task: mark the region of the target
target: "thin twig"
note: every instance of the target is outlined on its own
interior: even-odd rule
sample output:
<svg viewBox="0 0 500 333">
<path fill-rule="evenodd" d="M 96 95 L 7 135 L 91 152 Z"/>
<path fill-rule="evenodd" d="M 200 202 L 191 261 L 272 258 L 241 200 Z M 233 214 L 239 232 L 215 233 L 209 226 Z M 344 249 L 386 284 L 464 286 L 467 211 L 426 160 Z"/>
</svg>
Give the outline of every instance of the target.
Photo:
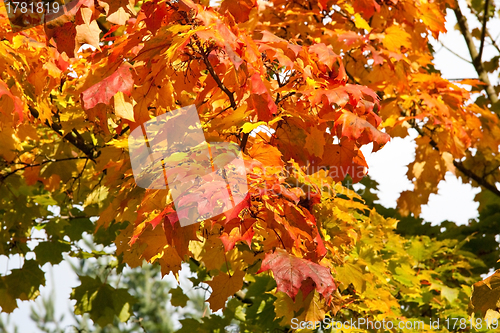
<svg viewBox="0 0 500 333">
<path fill-rule="evenodd" d="M 287 98 L 296 94 L 296 92 L 290 92 L 286 94 L 282 96 L 280 96 L 279 93 L 276 99 L 275 104 L 278 104 Z"/>
<path fill-rule="evenodd" d="M 455 52 L 451 49 L 449 48 L 440 41 L 440 43 L 443 47 L 444 48 L 457 57 L 466 62 L 471 64 L 473 63 L 469 60 L 461 56 Z"/>
<path fill-rule="evenodd" d="M 66 161 L 71 160 L 84 159 L 88 161 L 90 159 L 87 157 L 82 156 L 78 157 L 74 157 L 66 158 L 55 160 L 47 160 L 40 163 L 35 164 L 31 164 L 20 162 L 12 163 L 15 164 L 19 164 L 24 165 L 24 167 L 18 168 L 10 172 L 5 175 L 0 175 L 0 181 L 4 181 L 5 179 L 19 171 L 24 170 L 28 168 L 34 167 L 41 166 L 47 163 L 54 162 Z"/>
</svg>

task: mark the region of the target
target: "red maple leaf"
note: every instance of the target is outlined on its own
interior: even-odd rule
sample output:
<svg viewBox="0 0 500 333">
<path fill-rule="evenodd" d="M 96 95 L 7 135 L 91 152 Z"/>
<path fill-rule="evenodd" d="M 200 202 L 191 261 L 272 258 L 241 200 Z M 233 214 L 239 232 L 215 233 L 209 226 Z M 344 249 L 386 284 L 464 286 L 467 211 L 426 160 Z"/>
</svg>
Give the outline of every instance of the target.
<svg viewBox="0 0 500 333">
<path fill-rule="evenodd" d="M 112 97 L 118 92 L 122 92 L 127 95 L 130 96 L 134 84 L 134 80 L 130 70 L 131 66 L 128 64 L 123 64 L 113 74 L 87 89 L 82 94 L 83 108 L 86 110 L 93 108 L 99 103 L 109 104 Z"/>
<path fill-rule="evenodd" d="M 254 73 L 250 79 L 251 83 L 251 95 L 249 99 L 249 106 L 257 111 L 260 120 L 265 121 L 270 121 L 272 115 L 276 114 L 277 111 L 277 107 L 271 95 L 262 80 L 258 73 Z"/>
<path fill-rule="evenodd" d="M 267 270 L 272 271 L 277 284 L 277 291 L 283 291 L 294 300 L 299 290 L 302 288 L 304 299 L 312 289 L 306 280 L 310 278 L 316 290 L 326 299 L 330 300 L 332 292 L 337 288 L 328 268 L 312 262 L 308 260 L 296 257 L 281 249 L 276 249 L 275 253 L 267 253 L 257 274 Z"/>
</svg>

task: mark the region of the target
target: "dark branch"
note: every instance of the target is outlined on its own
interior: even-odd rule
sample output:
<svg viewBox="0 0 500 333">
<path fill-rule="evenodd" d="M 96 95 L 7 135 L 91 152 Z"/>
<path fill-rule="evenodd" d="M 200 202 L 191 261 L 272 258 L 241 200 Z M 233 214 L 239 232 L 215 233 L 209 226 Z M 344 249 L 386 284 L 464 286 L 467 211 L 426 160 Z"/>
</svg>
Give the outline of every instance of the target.
<svg viewBox="0 0 500 333">
<path fill-rule="evenodd" d="M 486 36 L 486 26 L 488 19 L 488 14 L 489 0 L 485 0 L 485 4 L 483 16 L 482 29 L 481 34 L 480 47 L 478 57 L 479 60 L 477 61 L 481 61 L 482 57 L 483 50 L 485 38 Z"/>
<path fill-rule="evenodd" d="M 94 161 L 93 146 L 88 146 L 83 138 L 79 132 L 75 129 L 68 133 L 64 135 L 61 131 L 62 127 L 60 124 L 54 122 L 50 123 L 47 121 L 44 123 L 53 130 L 63 138 L 73 145 L 85 154 L 90 160 Z M 29 107 L 30 112 L 33 117 L 38 118 L 39 112 L 30 106 Z"/>
<path fill-rule="evenodd" d="M 232 92 L 225 86 L 216 73 L 213 67 L 208 58 L 209 51 L 203 51 L 201 45 L 200 46 L 198 42 L 198 46 L 200 50 L 200 54 L 202 55 L 202 58 L 210 74 L 213 78 L 219 87 L 228 97 L 232 108 L 236 109 L 237 106 L 234 97 L 234 92 Z"/>
<path fill-rule="evenodd" d="M 82 157 L 73 157 L 65 158 L 54 160 L 46 160 L 42 162 L 34 164 L 25 163 L 21 162 L 16 162 L 12 164 L 16 165 L 14 164 L 20 164 L 25 166 L 18 168 L 10 172 L 5 175 L 0 175 L 0 181 L 2 181 L 19 171 L 24 170 L 28 168 L 40 166 L 52 162 L 58 162 L 72 160 L 83 159 L 90 160 L 88 159 L 90 158 L 81 156 Z"/>
<path fill-rule="evenodd" d="M 248 138 L 250 134 L 251 133 L 244 133 L 240 144 L 240 148 L 243 153 L 245 152 L 246 145 L 248 140 Z"/>
<path fill-rule="evenodd" d="M 297 93 L 295 92 L 290 92 L 286 94 L 282 96 L 280 96 L 279 92 L 275 101 L 275 104 L 278 104 L 289 97 L 294 95 Z"/>
<path fill-rule="evenodd" d="M 472 179 L 478 183 L 481 186 L 487 189 L 499 197 L 500 197 L 500 190 L 493 184 L 488 183 L 485 179 L 481 177 L 469 170 L 463 166 L 462 162 L 454 160 L 453 165 L 461 172 L 468 177 Z"/>
</svg>

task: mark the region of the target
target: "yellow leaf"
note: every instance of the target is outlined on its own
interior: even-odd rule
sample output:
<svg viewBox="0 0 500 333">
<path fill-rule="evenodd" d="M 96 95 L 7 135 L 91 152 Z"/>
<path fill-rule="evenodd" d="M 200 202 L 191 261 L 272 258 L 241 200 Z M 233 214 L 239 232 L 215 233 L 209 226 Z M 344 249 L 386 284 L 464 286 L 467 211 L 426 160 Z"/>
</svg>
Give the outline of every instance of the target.
<svg viewBox="0 0 500 333">
<path fill-rule="evenodd" d="M 151 80 L 147 80 L 141 87 L 136 87 L 132 93 L 132 96 L 137 103 L 134 106 L 134 118 L 138 123 L 142 123 L 150 120 L 150 116 L 148 108 L 155 99 L 158 91 L 157 87 L 153 84 Z"/>
<path fill-rule="evenodd" d="M 122 92 L 118 92 L 114 95 L 114 99 L 115 113 L 118 117 L 132 121 L 134 121 L 134 113 L 133 106 L 130 100 L 131 99 Z"/>
<path fill-rule="evenodd" d="M 371 32 L 371 28 L 364 18 L 358 13 L 355 13 L 354 16 L 354 22 L 356 27 L 358 28 L 368 30 L 366 31 Z"/>
<path fill-rule="evenodd" d="M 202 258 L 200 258 L 203 262 L 208 271 L 215 269 L 220 269 L 225 262 L 226 261 L 224 249 L 223 245 L 218 236 L 219 235 L 210 235 L 206 240 L 204 244 L 203 243 L 203 248 L 201 254 Z"/>
<path fill-rule="evenodd" d="M 410 35 L 397 25 L 393 25 L 385 29 L 385 36 L 382 42 L 384 46 L 390 51 L 399 52 L 402 45 L 407 48 L 411 48 Z"/>
<path fill-rule="evenodd" d="M 319 293 L 315 289 L 315 291 L 310 293 L 306 299 L 312 299 L 307 307 L 305 314 L 305 320 L 309 322 L 315 322 L 322 321 L 325 317 L 325 301 L 320 297 Z"/>
<path fill-rule="evenodd" d="M 361 293 L 365 290 L 366 286 L 366 281 L 364 278 L 363 273 L 359 265 L 354 265 L 348 262 L 347 262 L 342 266 L 334 268 L 337 272 L 337 279 L 344 284 L 346 289 L 350 283 L 352 283 L 357 292 L 361 292 Z"/>
<path fill-rule="evenodd" d="M 264 125 L 268 124 L 267 123 L 263 121 L 259 121 L 261 122 L 253 123 L 248 122 L 243 125 L 242 128 L 243 133 L 249 133 L 251 132 L 259 126 Z"/>
<path fill-rule="evenodd" d="M 246 122 L 242 127 L 242 131 L 245 133 L 249 133 L 251 132 L 258 127 L 262 125 L 263 126 L 270 126 L 283 119 L 282 118 L 281 116 L 280 116 L 275 117 L 275 118 L 268 122 L 261 121 L 256 123 Z"/>
<path fill-rule="evenodd" d="M 127 137 L 123 137 L 119 139 L 114 139 L 108 142 L 107 145 L 111 145 L 121 149 L 128 149 L 128 139 Z"/>
<path fill-rule="evenodd" d="M 284 317 L 281 322 L 282 325 L 290 324 L 292 319 L 294 318 L 294 311 L 298 310 L 296 305 L 292 299 L 284 292 L 279 292 L 275 293 L 276 299 L 274 303 L 275 308 L 276 318 Z M 300 306 L 300 302 L 299 303 Z"/>
<path fill-rule="evenodd" d="M 311 133 L 311 134 L 306 137 L 306 144 L 304 148 L 306 149 L 314 155 L 318 157 L 322 157 L 324 152 L 324 147 L 326 143 L 326 141 L 324 137 L 324 132 L 316 128 L 312 128 Z"/>
<path fill-rule="evenodd" d="M 116 246 L 116 251 L 117 255 L 123 254 L 123 261 L 128 264 L 132 268 L 137 267 L 141 265 L 143 261 L 141 255 L 144 250 L 148 245 L 144 243 L 140 244 L 135 244 L 131 246 L 129 244 L 130 239 L 133 234 L 134 230 L 134 224 L 129 224 L 127 228 L 121 231 L 119 235 L 116 238 L 114 242 Z"/>
</svg>

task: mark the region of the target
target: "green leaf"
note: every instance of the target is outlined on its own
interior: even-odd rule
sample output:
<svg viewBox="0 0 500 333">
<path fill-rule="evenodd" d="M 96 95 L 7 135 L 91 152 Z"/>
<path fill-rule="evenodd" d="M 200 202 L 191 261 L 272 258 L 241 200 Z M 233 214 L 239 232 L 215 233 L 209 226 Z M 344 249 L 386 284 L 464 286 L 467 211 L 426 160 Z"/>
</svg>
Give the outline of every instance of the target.
<svg viewBox="0 0 500 333">
<path fill-rule="evenodd" d="M 16 299 L 25 300 L 34 300 L 39 294 L 39 289 L 40 285 L 45 285 L 45 277 L 44 273 L 40 268 L 38 264 L 35 260 L 26 260 L 22 268 L 20 269 L 13 269 L 10 275 L 1 277 L 0 282 L 0 306 L 3 312 L 11 313 L 13 310 L 17 308 L 17 304 Z"/>
<path fill-rule="evenodd" d="M 171 298 L 171 303 L 174 307 L 175 306 L 185 307 L 189 298 L 184 294 L 183 290 L 179 287 L 178 287 L 174 289 L 171 289 L 169 293 L 172 295 Z"/>
<path fill-rule="evenodd" d="M 37 203 L 44 206 L 52 205 L 56 205 L 58 203 L 49 195 L 51 194 L 45 194 L 43 195 L 39 195 L 33 196 L 33 200 Z"/>
<path fill-rule="evenodd" d="M 108 284 L 103 282 L 98 278 L 94 278 L 87 276 L 79 276 L 81 283 L 79 287 L 74 288 L 70 298 L 76 300 L 75 310 L 75 314 L 83 315 L 84 313 L 88 313 L 90 317 L 94 322 L 103 327 L 112 323 L 116 315 L 121 322 L 127 321 L 132 314 L 132 305 L 137 301 L 134 297 L 130 295 L 126 289 L 116 289 Z"/>
<path fill-rule="evenodd" d="M 73 241 L 77 241 L 82 239 L 82 235 L 85 231 L 90 234 L 92 233 L 94 228 L 94 224 L 87 218 L 76 218 L 70 220 L 68 225 L 64 227 L 65 234 Z"/>
<path fill-rule="evenodd" d="M 446 286 L 442 286 L 441 291 L 441 295 L 445 298 L 452 304 L 458 297 L 459 293 L 459 289 L 454 289 Z"/>
<path fill-rule="evenodd" d="M 99 186 L 92 192 L 88 195 L 82 207 L 86 207 L 92 204 L 97 204 L 101 205 L 103 200 L 104 201 L 107 197 L 109 192 L 109 190 L 107 187 L 103 186 Z"/>
<path fill-rule="evenodd" d="M 425 248 L 424 243 L 420 241 L 414 238 L 413 238 L 411 242 L 411 246 L 408 250 L 408 254 L 412 256 L 415 260 L 419 262 L 425 259 Z"/>
<path fill-rule="evenodd" d="M 34 250 L 38 262 L 42 267 L 45 263 L 49 262 L 53 265 L 60 263 L 63 259 L 62 253 L 71 251 L 71 245 L 67 243 L 64 243 L 60 241 L 48 241 L 46 242 L 42 242 L 37 245 Z"/>
</svg>

